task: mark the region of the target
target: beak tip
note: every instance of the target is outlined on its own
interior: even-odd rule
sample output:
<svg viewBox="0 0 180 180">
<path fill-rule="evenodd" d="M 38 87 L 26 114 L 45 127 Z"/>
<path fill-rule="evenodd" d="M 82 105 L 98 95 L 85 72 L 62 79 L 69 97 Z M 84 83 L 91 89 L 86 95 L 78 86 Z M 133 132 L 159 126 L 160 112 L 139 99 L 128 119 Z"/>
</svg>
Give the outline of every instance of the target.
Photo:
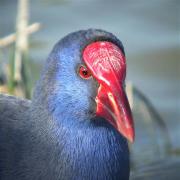
<svg viewBox="0 0 180 180">
<path fill-rule="evenodd" d="M 119 131 L 130 143 L 134 143 L 135 137 L 134 125 L 132 125 L 132 126 L 126 129 L 122 130 L 119 129 Z"/>
<path fill-rule="evenodd" d="M 134 137 L 132 137 L 130 138 L 127 139 L 132 143 L 134 143 Z"/>
<path fill-rule="evenodd" d="M 133 133 L 128 134 L 126 137 L 131 143 L 134 143 L 135 137 L 134 131 Z"/>
</svg>

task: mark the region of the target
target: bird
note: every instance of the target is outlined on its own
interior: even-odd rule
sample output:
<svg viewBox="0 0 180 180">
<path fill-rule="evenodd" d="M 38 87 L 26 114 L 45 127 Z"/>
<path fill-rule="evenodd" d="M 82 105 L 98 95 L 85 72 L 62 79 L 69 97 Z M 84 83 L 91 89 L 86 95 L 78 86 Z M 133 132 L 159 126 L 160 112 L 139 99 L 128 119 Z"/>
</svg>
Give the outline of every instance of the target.
<svg viewBox="0 0 180 180">
<path fill-rule="evenodd" d="M 130 172 L 128 141 L 133 142 L 135 136 L 133 118 L 125 91 L 126 61 L 123 44 L 116 36 L 109 32 L 99 29 L 87 29 L 70 33 L 55 44 L 45 63 L 39 79 L 35 86 L 31 100 L 29 100 L 5 94 L 0 94 L 0 180 L 7 180 L 93 180 L 128 180 Z"/>
</svg>

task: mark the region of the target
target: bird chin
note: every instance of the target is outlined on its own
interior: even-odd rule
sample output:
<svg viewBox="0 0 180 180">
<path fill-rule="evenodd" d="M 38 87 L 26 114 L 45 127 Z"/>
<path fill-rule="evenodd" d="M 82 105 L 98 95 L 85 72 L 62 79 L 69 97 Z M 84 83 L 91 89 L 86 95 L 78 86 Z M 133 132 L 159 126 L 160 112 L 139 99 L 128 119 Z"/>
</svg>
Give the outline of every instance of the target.
<svg viewBox="0 0 180 180">
<path fill-rule="evenodd" d="M 87 117 L 88 115 L 89 119 L 94 119 L 96 116 L 96 112 L 93 110 L 88 110 L 87 113 Z"/>
</svg>

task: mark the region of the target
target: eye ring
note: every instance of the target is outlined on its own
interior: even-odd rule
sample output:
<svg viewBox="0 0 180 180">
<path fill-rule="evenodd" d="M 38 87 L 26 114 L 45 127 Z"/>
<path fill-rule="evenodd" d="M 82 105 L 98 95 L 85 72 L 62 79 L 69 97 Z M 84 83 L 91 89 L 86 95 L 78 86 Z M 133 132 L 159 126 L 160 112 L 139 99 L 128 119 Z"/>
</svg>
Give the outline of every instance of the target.
<svg viewBox="0 0 180 180">
<path fill-rule="evenodd" d="M 90 70 L 84 65 L 80 65 L 78 69 L 78 73 L 81 78 L 84 79 L 88 79 L 92 76 Z"/>
</svg>

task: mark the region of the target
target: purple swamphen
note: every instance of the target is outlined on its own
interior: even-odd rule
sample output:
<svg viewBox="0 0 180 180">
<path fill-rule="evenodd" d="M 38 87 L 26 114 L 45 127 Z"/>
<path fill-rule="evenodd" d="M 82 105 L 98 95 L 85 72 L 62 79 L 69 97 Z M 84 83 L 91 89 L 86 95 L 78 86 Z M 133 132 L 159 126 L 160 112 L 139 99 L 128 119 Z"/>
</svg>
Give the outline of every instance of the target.
<svg viewBox="0 0 180 180">
<path fill-rule="evenodd" d="M 124 89 L 126 69 L 125 55 L 122 43 L 112 34 L 105 31 L 94 29 L 89 29 L 71 33 L 59 41 L 54 47 L 47 60 L 38 82 L 35 88 L 32 101 L 20 99 L 12 96 L 0 95 L 0 179 L 3 180 L 129 180 L 129 155 L 127 139 L 134 141 L 134 130 L 132 116 L 126 95 Z"/>
</svg>

